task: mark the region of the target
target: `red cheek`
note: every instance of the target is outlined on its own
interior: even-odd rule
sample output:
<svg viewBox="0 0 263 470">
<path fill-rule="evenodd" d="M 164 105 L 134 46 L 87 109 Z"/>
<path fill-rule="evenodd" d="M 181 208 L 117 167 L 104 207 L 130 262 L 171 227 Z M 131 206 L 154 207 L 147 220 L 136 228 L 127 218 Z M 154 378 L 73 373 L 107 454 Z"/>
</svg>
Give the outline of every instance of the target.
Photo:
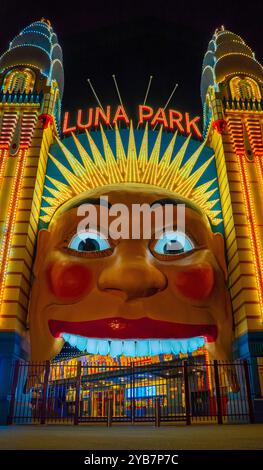
<svg viewBox="0 0 263 470">
<path fill-rule="evenodd" d="M 203 263 L 198 265 L 190 267 L 175 274 L 175 287 L 178 292 L 183 296 L 189 299 L 199 301 L 206 299 L 210 294 L 214 284 L 214 273 L 213 269 L 211 265 L 207 263 Z"/>
<path fill-rule="evenodd" d="M 85 293 L 91 288 L 92 275 L 90 270 L 84 266 L 79 264 L 70 264 L 54 263 L 50 268 L 48 272 L 48 279 L 50 288 L 52 292 L 56 297 L 68 299 L 74 299 L 80 297 Z"/>
</svg>

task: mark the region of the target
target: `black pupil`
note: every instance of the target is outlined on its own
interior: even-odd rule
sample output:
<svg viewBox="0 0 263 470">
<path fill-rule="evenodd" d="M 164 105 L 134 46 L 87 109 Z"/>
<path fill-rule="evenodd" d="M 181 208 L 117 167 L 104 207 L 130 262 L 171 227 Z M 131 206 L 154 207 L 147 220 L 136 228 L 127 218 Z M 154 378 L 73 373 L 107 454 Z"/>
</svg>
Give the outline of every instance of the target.
<svg viewBox="0 0 263 470">
<path fill-rule="evenodd" d="M 184 246 L 177 240 L 175 239 L 170 241 L 164 245 L 164 254 L 177 254 L 184 253 Z M 176 243 L 177 245 L 177 249 L 171 249 L 172 245 L 172 244 Z"/>
<path fill-rule="evenodd" d="M 89 238 L 83 240 L 79 243 L 78 250 L 80 251 L 84 251 L 88 252 L 93 251 L 98 251 L 100 247 L 99 248 L 99 244 L 97 240 Z"/>
</svg>

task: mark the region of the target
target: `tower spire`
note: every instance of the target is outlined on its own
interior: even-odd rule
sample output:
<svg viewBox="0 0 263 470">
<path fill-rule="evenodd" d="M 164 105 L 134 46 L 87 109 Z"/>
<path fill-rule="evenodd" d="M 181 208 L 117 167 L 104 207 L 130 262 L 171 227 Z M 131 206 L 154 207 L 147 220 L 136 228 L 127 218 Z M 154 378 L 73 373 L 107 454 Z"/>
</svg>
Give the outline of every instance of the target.
<svg viewBox="0 0 263 470">
<path fill-rule="evenodd" d="M 216 30 L 208 46 L 203 63 L 201 83 L 201 93 L 204 110 L 204 132 L 210 145 L 214 148 L 218 172 L 218 178 L 224 223 L 229 275 L 229 285 L 232 298 L 236 342 L 235 347 L 238 357 L 242 357 L 242 351 L 257 351 L 253 341 L 263 341 L 262 321 L 263 317 L 263 239 L 262 235 L 263 211 L 261 202 L 263 195 L 263 166 L 262 162 L 263 154 L 262 123 L 263 68 L 251 49 L 240 36 L 222 27 Z M 257 335 L 257 339 L 253 340 L 253 335 Z"/>
</svg>

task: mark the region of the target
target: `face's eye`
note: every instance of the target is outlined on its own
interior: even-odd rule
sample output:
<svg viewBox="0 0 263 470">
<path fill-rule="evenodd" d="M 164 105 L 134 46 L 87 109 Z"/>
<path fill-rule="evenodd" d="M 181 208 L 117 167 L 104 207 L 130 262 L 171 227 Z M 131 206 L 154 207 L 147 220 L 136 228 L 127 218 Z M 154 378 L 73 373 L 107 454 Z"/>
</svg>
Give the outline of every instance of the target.
<svg viewBox="0 0 263 470">
<path fill-rule="evenodd" d="M 68 246 L 71 249 L 80 252 L 95 252 L 107 250 L 111 246 L 107 240 L 101 233 L 91 231 L 87 231 L 75 235 L 71 240 Z"/>
<path fill-rule="evenodd" d="M 194 243 L 185 233 L 177 231 L 170 231 L 163 234 L 156 242 L 154 246 L 153 251 L 158 254 L 173 255 L 177 255 L 191 251 L 194 247 Z"/>
</svg>

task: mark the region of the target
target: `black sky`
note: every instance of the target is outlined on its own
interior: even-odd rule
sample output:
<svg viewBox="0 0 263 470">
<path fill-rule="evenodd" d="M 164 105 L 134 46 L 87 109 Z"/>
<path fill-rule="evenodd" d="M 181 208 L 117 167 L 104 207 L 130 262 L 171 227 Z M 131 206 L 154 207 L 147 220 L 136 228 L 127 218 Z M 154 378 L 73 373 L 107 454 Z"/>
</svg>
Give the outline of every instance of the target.
<svg viewBox="0 0 263 470">
<path fill-rule="evenodd" d="M 180 0 L 165 0 L 157 2 L 142 0 L 109 0 L 89 0 L 65 2 L 38 2 L 1 0 L 1 19 L 0 52 L 3 53 L 8 47 L 9 41 L 25 26 L 43 16 L 50 19 L 63 49 L 65 77 L 65 91 L 63 101 L 63 109 L 73 111 L 95 105 L 93 96 L 86 82 L 87 77 L 91 79 L 103 105 L 109 104 L 116 105 L 118 100 L 111 75 L 116 74 L 123 101 L 132 116 L 137 104 L 143 101 L 150 74 L 154 76 L 148 104 L 155 106 L 164 105 L 175 83 L 180 84 L 171 103 L 172 107 L 196 114 L 201 114 L 201 103 L 199 90 L 201 67 L 204 53 L 216 27 L 224 24 L 226 28 L 242 36 L 255 53 L 258 60 L 263 62 L 262 24 L 263 1 L 248 1 L 243 7 L 241 1 L 214 0 L 210 2 Z"/>
</svg>

